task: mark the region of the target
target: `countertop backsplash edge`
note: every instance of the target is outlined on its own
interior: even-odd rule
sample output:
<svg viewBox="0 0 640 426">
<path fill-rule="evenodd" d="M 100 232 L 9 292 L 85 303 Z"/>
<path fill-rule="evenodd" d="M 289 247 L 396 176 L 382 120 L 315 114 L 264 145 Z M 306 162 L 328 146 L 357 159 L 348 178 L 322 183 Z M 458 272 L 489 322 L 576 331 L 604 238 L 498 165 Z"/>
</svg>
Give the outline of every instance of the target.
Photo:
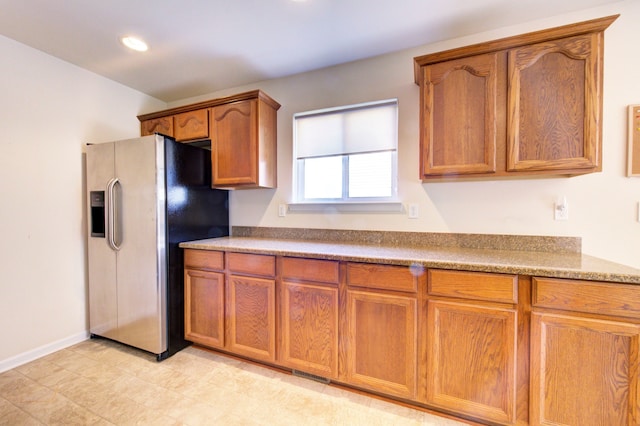
<svg viewBox="0 0 640 426">
<path fill-rule="evenodd" d="M 270 239 L 361 244 L 381 246 L 421 248 L 426 247 L 451 247 L 460 248 L 563 253 L 581 253 L 582 241 L 580 237 L 490 234 L 443 233 L 423 232 L 354 230 L 298 228 L 260 227 L 233 226 L 231 232 L 232 237 L 263 238 Z"/>
</svg>

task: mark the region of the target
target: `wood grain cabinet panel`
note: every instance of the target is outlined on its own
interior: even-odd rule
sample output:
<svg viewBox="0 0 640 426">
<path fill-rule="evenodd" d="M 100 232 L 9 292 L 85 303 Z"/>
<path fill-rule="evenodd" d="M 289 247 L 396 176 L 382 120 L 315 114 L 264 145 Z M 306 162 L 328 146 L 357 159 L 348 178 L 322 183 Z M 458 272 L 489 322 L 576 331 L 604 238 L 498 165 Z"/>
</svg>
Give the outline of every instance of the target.
<svg viewBox="0 0 640 426">
<path fill-rule="evenodd" d="M 338 372 L 338 290 L 337 286 L 298 283 L 283 281 L 281 291 L 281 300 L 282 320 L 281 324 L 282 342 L 281 361 L 288 367 L 329 378 L 337 378 Z"/>
<path fill-rule="evenodd" d="M 603 33 L 618 16 L 601 18 L 430 54 L 414 58 L 416 83 L 420 85 L 421 177 L 423 181 L 454 176 L 501 177 L 520 175 L 581 174 L 601 171 L 602 141 Z"/>
<path fill-rule="evenodd" d="M 347 290 L 347 313 L 348 333 L 347 364 L 346 373 L 347 383 L 391 395 L 416 400 L 417 342 L 417 299 L 413 297 L 363 291 Z"/>
<path fill-rule="evenodd" d="M 247 253 L 239 253 L 229 252 L 227 255 L 227 260 L 228 268 L 231 273 L 271 277 L 275 276 L 276 270 L 276 263 L 275 256 L 269 255 L 263 255 Z"/>
<path fill-rule="evenodd" d="M 211 272 L 189 269 L 185 269 L 185 339 L 210 347 L 224 348 L 225 341 L 224 337 L 225 333 L 225 300 L 224 293 L 225 281 L 224 274 L 220 272 Z"/>
<path fill-rule="evenodd" d="M 221 105 L 211 109 L 212 141 L 213 184 L 216 186 L 229 185 L 255 184 L 258 180 L 257 159 L 257 127 L 253 122 L 257 115 L 257 100 L 248 100 L 225 105 Z"/>
<path fill-rule="evenodd" d="M 272 188 L 276 187 L 276 107 L 258 98 L 234 102 L 214 107 L 210 110 L 212 165 L 212 186 L 218 188 L 267 187 Z"/>
<path fill-rule="evenodd" d="M 582 426 L 619 425 L 640 425 L 639 409 L 640 405 L 639 373 L 638 368 L 640 345 L 640 325 L 597 319 L 534 312 L 532 316 L 531 389 L 531 414 L 530 423 L 534 425 L 578 425 Z"/>
<path fill-rule="evenodd" d="M 516 309 L 493 308 L 453 302 L 437 301 L 428 301 L 427 340 L 429 351 L 427 362 L 427 403 L 482 419 L 503 424 L 516 424 L 516 342 L 517 336 Z"/>
<path fill-rule="evenodd" d="M 383 265 L 364 263 L 355 263 L 351 262 L 347 264 L 347 282 L 350 287 L 363 287 L 373 289 L 408 292 L 415 293 L 418 288 L 418 276 L 414 275 L 409 266 L 403 266 Z"/>
<path fill-rule="evenodd" d="M 159 133 L 166 136 L 173 137 L 174 135 L 174 122 L 172 116 L 168 116 L 141 121 L 141 136 L 145 136 L 154 134 Z"/>
<path fill-rule="evenodd" d="M 212 187 L 228 189 L 261 188 L 275 188 L 277 184 L 277 111 L 281 105 L 259 89 L 248 92 L 137 116 L 141 123 L 141 135 L 148 135 L 156 132 L 173 137 L 178 141 L 189 142 L 209 139 L 211 143 L 212 167 Z"/>
<path fill-rule="evenodd" d="M 428 291 L 430 295 L 460 298 L 465 299 L 503 303 L 514 304 L 518 303 L 518 281 L 515 275 L 478 272 L 456 271 L 446 270 L 428 269 Z"/>
<path fill-rule="evenodd" d="M 613 316 L 640 318 L 640 293 L 637 285 L 614 284 L 602 282 L 534 277 L 533 282 L 533 298 L 532 302 L 534 306 L 569 311 L 590 313 Z"/>
<path fill-rule="evenodd" d="M 508 170 L 513 171 L 523 170 L 586 169 L 600 170 L 602 73 L 602 33 L 596 33 L 545 42 L 509 50 L 509 62 L 510 90 L 509 97 Z"/>
<path fill-rule="evenodd" d="M 229 336 L 227 348 L 234 353 L 258 360 L 276 362 L 276 331 L 275 280 L 249 277 L 230 274 L 228 278 L 228 295 L 227 302 L 228 310 Z"/>
<path fill-rule="evenodd" d="M 422 172 L 424 176 L 434 175 L 484 173 L 493 173 L 496 167 L 497 105 L 504 80 L 504 54 L 492 53 L 429 65 L 423 68 L 422 101 L 423 103 L 421 137 Z"/>
<path fill-rule="evenodd" d="M 190 249 L 184 249 L 184 264 L 186 269 L 194 269 L 210 271 L 224 271 L 224 253 L 219 251 L 200 250 Z"/>
<path fill-rule="evenodd" d="M 337 261 L 287 257 L 282 257 L 280 264 L 280 311 L 281 349 L 279 353 L 280 361 L 287 367 L 331 379 L 338 378 L 338 334 L 339 308 L 338 303 L 339 265 Z"/>
<path fill-rule="evenodd" d="M 339 283 L 339 261 L 337 261 L 300 258 L 286 257 L 282 257 L 282 269 L 281 273 L 284 280 L 299 280 L 335 284 Z"/>
<path fill-rule="evenodd" d="M 174 123 L 175 129 L 174 136 L 177 141 L 188 141 L 192 140 L 205 139 L 209 138 L 209 124 L 208 109 L 201 109 L 182 113 L 181 113 L 174 116 Z"/>
</svg>

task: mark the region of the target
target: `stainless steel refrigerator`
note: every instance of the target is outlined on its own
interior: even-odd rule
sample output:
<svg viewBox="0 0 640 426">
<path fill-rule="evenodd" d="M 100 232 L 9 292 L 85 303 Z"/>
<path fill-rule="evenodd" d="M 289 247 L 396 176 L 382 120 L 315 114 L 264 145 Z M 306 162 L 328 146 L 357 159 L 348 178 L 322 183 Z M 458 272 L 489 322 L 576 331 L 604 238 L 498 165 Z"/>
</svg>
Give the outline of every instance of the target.
<svg viewBox="0 0 640 426">
<path fill-rule="evenodd" d="M 226 191 L 211 189 L 211 154 L 205 149 L 179 143 L 165 136 L 153 135 L 139 138 L 98 144 L 88 144 L 86 148 L 86 180 L 87 184 L 89 307 L 90 335 L 105 337 L 155 354 L 159 361 L 175 353 L 189 344 L 184 338 L 184 297 L 183 254 L 178 244 L 184 241 L 229 235 L 228 195 Z"/>
</svg>

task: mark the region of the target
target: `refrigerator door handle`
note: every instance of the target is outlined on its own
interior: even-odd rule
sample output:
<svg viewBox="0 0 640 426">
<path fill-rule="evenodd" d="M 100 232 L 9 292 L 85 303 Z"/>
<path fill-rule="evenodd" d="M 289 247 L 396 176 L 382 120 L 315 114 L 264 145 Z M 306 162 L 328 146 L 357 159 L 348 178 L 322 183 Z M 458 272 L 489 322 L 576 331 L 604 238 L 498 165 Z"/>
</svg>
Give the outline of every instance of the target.
<svg viewBox="0 0 640 426">
<path fill-rule="evenodd" d="M 106 217 L 107 227 L 107 241 L 112 250 L 119 251 L 120 247 L 116 241 L 116 235 L 117 231 L 116 227 L 118 218 L 116 211 L 117 206 L 116 203 L 115 185 L 119 183 L 118 178 L 113 178 L 107 183 L 106 198 L 106 211 L 107 219 Z"/>
</svg>

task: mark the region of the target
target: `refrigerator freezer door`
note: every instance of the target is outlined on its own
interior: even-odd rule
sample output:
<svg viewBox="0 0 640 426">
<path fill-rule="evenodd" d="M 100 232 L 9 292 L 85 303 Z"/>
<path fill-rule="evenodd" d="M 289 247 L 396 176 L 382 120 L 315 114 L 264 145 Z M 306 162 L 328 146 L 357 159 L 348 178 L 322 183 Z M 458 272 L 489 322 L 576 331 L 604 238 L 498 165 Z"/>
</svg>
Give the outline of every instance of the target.
<svg viewBox="0 0 640 426">
<path fill-rule="evenodd" d="M 153 135 L 143 138 L 116 142 L 115 155 L 115 174 L 119 181 L 116 204 L 120 207 L 115 231 L 119 238 L 120 249 L 117 253 L 117 294 L 119 341 L 158 354 L 167 350 L 166 316 L 166 257 L 164 157 L 164 137 Z"/>
<path fill-rule="evenodd" d="M 104 233 L 93 236 L 89 232 L 88 245 L 89 307 L 90 333 L 118 340 L 116 268 L 116 252 L 109 247 Z M 114 177 L 115 145 L 109 144 L 88 145 L 86 157 L 86 176 L 88 193 L 95 192 L 105 194 L 107 182 Z M 91 212 L 89 211 L 87 217 L 91 217 Z M 104 222 L 100 228 L 105 229 Z M 102 220 L 107 219 L 103 215 Z"/>
</svg>

